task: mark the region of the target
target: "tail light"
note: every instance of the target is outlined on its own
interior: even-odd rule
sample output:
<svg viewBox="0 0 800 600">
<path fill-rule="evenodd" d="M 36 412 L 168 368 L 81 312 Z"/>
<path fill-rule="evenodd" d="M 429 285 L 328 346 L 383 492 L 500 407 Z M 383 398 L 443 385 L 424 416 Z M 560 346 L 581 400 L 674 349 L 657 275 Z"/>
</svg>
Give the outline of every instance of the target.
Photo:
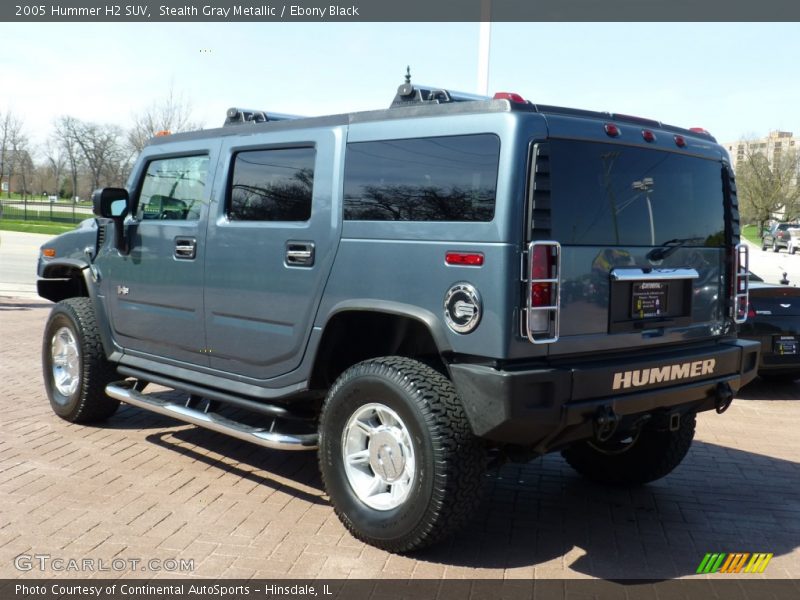
<svg viewBox="0 0 800 600">
<path fill-rule="evenodd" d="M 560 243 L 552 241 L 536 241 L 529 243 L 525 282 L 527 293 L 527 298 L 524 316 L 524 335 L 533 343 L 538 344 L 558 341 L 560 321 Z"/>
<path fill-rule="evenodd" d="M 731 280 L 731 303 L 733 314 L 733 318 L 736 323 L 744 323 L 748 318 L 749 288 L 748 278 L 749 272 L 749 258 L 748 247 L 744 244 L 739 244 L 735 245 L 732 263 L 733 270 Z"/>
</svg>

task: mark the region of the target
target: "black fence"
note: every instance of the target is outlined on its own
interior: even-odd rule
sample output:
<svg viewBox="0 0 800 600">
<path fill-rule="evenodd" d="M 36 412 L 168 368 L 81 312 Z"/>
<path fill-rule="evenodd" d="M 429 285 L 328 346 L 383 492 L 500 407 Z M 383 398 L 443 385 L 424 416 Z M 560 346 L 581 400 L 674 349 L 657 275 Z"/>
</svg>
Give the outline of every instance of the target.
<svg viewBox="0 0 800 600">
<path fill-rule="evenodd" d="M 0 219 L 6 220 L 66 223 L 77 223 L 93 216 L 91 205 L 67 202 L 31 201 L 8 199 L 2 199 L 0 203 Z"/>
</svg>

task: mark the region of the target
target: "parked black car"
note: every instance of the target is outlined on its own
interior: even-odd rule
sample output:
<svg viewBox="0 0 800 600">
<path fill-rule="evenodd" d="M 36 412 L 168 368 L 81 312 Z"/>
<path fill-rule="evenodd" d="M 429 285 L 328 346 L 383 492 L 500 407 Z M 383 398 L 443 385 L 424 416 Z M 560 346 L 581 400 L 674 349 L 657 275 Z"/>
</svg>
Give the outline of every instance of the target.
<svg viewBox="0 0 800 600">
<path fill-rule="evenodd" d="M 791 254 L 797 249 L 790 243 L 792 237 L 790 229 L 800 228 L 800 223 L 792 223 L 784 222 L 773 224 L 762 236 L 762 251 L 770 247 L 774 252 L 778 252 L 782 248 L 786 248 Z"/>
<path fill-rule="evenodd" d="M 759 277 L 751 274 L 748 319 L 744 324 L 740 325 L 740 337 L 760 342 L 761 349 L 758 373 L 763 377 L 790 380 L 800 379 L 800 287 L 764 283 Z"/>
</svg>

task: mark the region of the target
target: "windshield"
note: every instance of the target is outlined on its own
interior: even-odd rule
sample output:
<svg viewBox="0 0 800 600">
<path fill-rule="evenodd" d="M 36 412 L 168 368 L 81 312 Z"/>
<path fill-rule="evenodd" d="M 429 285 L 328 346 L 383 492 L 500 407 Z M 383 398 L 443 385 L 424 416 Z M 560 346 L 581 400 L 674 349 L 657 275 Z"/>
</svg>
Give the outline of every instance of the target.
<svg viewBox="0 0 800 600">
<path fill-rule="evenodd" d="M 715 161 L 668 152 L 614 144 L 555 139 L 550 141 L 550 186 L 553 236 L 564 244 L 591 245 L 655 246 L 673 240 L 681 240 L 685 246 L 722 246 L 724 242 L 724 214 L 721 163 Z"/>
</svg>

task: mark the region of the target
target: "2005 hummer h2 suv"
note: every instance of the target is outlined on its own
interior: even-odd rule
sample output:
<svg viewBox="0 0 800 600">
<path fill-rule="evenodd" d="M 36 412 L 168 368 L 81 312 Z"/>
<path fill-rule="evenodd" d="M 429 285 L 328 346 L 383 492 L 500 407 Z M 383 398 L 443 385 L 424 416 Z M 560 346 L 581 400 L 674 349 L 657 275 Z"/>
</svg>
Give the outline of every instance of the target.
<svg viewBox="0 0 800 600">
<path fill-rule="evenodd" d="M 726 153 L 708 133 L 630 116 L 537 105 L 509 92 L 478 99 L 405 81 L 388 109 L 310 119 L 231 108 L 223 128 L 155 137 L 138 158 L 126 189 L 104 188 L 93 195 L 96 218 L 44 245 L 39 270 L 39 295 L 56 302 L 44 333 L 43 362 L 47 392 L 54 412 L 72 423 L 110 418 L 120 401 L 275 449 L 317 449 L 322 480 L 339 517 L 355 537 L 390 551 L 408 551 L 438 541 L 465 521 L 479 500 L 488 457 L 524 460 L 558 450 L 579 473 L 606 482 L 641 483 L 665 476 L 680 463 L 691 446 L 697 411 L 725 411 L 737 390 L 756 375 L 758 344 L 736 339 L 736 324 L 747 315 L 747 250 L 740 245 L 736 189 Z M 186 393 L 183 403 L 144 390 L 151 383 Z"/>
</svg>

